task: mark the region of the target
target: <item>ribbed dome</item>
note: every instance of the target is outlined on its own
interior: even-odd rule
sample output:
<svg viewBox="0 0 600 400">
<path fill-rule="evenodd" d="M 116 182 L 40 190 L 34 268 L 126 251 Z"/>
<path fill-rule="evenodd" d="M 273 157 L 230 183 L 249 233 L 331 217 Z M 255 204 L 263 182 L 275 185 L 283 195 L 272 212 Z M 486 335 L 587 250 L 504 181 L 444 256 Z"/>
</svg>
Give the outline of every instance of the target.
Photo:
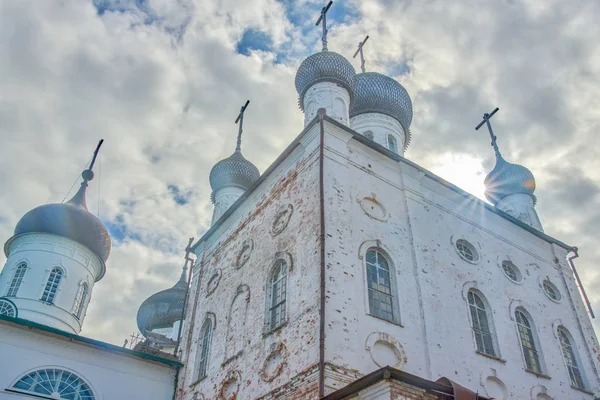
<svg viewBox="0 0 600 400">
<path fill-rule="evenodd" d="M 484 181 L 486 188 L 485 195 L 488 200 L 494 204 L 503 198 L 512 194 L 521 193 L 531 195 L 535 199 L 534 193 L 536 185 L 534 177 L 530 170 L 523 166 L 506 162 L 498 152 L 496 159 L 496 164 L 494 168 L 486 177 Z"/>
<path fill-rule="evenodd" d="M 151 296 L 143 302 L 138 311 L 137 316 L 137 322 L 138 328 L 143 335 L 149 330 L 172 327 L 175 322 L 182 319 L 183 308 L 184 309 L 187 286 L 185 274 L 185 269 L 179 281 L 172 287 L 159 292 Z"/>
<path fill-rule="evenodd" d="M 355 70 L 351 63 L 344 57 L 337 53 L 329 51 L 324 51 L 314 54 L 305 59 L 301 64 L 296 73 L 295 82 L 296 89 L 300 97 L 299 102 L 301 109 L 303 109 L 303 98 L 307 90 L 316 83 L 325 81 L 339 84 L 346 88 L 350 94 L 351 100 L 353 97 Z"/>
<path fill-rule="evenodd" d="M 26 213 L 17 224 L 13 236 L 29 233 L 47 233 L 57 235 L 71 239 L 89 248 L 105 262 L 109 256 L 111 248 L 111 240 L 108 232 L 100 220 L 88 211 L 85 201 L 85 191 L 88 184 L 84 181 L 76 195 L 68 203 L 42 205 Z M 10 240 L 4 248 L 7 253 Z"/>
<path fill-rule="evenodd" d="M 350 117 L 366 113 L 381 113 L 394 118 L 400 122 L 407 134 L 407 144 L 409 141 L 409 128 L 411 124 L 413 115 L 412 102 L 408 93 L 402 85 L 392 78 L 376 72 L 366 72 L 355 75 L 354 102 L 350 105 Z"/>
<path fill-rule="evenodd" d="M 213 192 L 227 185 L 234 185 L 247 189 L 261 176 L 256 166 L 242 156 L 241 152 L 236 151 L 229 157 L 217 162 L 210 172 L 209 180 Z"/>
</svg>

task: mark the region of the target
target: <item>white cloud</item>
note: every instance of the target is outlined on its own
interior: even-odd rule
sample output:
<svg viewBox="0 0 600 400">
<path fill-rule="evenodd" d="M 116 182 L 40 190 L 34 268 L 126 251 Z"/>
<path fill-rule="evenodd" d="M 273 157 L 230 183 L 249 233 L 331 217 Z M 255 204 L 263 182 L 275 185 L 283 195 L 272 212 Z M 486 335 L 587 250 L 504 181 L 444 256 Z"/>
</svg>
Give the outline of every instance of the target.
<svg viewBox="0 0 600 400">
<path fill-rule="evenodd" d="M 106 140 L 97 169 L 99 177 L 90 184 L 89 207 L 95 212 L 99 204 L 102 219 L 125 226 L 129 238 L 115 241 L 106 277 L 95 287 L 83 334 L 120 344 L 135 328 L 135 314 L 139 305 L 150 294 L 173 285 L 178 278 L 188 237 L 200 235 L 209 225 L 212 209 L 207 175 L 213 163 L 233 152 L 237 128 L 233 123 L 240 106 L 248 97 L 252 101 L 245 120 L 243 153 L 263 171 L 302 129 L 302 115 L 298 109 L 293 82 L 295 69 L 304 56 L 319 46 L 320 29 L 313 26 L 322 2 L 280 2 L 273 0 L 225 1 L 151 0 L 140 10 L 134 1 L 0 1 L 0 137 L 3 143 L 0 162 L 0 234 L 6 240 L 22 214 L 41 203 L 59 202 L 89 159 L 98 138 Z M 436 171 L 444 163 L 457 163 L 456 174 L 445 178 L 475 192 L 480 175 L 492 167 L 493 157 L 487 133 L 473 130 L 484 112 L 501 107 L 493 123 L 506 159 L 521 163 L 532 169 L 538 181 L 539 213 L 547 233 L 581 248 L 581 258 L 576 261 L 595 306 L 600 311 L 600 297 L 595 294 L 600 282 L 594 267 L 600 260 L 594 231 L 600 219 L 597 191 L 600 159 L 595 156 L 599 123 L 600 51 L 598 47 L 600 3 L 585 1 L 443 1 L 419 2 L 382 1 L 334 3 L 354 16 L 330 23 L 330 49 L 351 57 L 358 42 L 368 33 L 371 37 L 365 49 L 368 69 L 398 75 L 406 63 L 410 72 L 397 78 L 407 87 L 414 103 L 413 140 L 406 157 Z M 265 33 L 272 40 L 272 51 L 255 51 L 246 56 L 235 53 L 237 42 L 249 28 Z M 169 185 L 186 195 L 187 204 L 177 205 Z"/>
</svg>

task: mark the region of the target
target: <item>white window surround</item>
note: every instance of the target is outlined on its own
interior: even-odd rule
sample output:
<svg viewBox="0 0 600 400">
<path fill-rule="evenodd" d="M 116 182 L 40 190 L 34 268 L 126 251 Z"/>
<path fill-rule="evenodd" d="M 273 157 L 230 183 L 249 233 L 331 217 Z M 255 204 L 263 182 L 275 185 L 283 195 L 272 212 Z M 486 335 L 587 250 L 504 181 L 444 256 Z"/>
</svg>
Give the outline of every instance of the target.
<svg viewBox="0 0 600 400">
<path fill-rule="evenodd" d="M 556 330 L 556 333 L 567 372 L 571 386 L 578 389 L 587 390 L 588 385 L 583 366 L 575 340 L 568 329 L 564 325 L 560 325 Z"/>
<path fill-rule="evenodd" d="M 520 348 L 525 370 L 539 376 L 546 377 L 545 373 L 546 369 L 541 346 L 538 336 L 537 330 L 533 319 L 529 313 L 519 301 L 513 301 L 509 307 L 511 314 L 511 320 L 515 321 L 515 326 L 517 338 Z M 526 319 L 529 324 L 523 324 L 521 320 L 517 320 L 517 313 L 521 313 Z M 528 346 L 524 348 L 524 342 L 528 342 Z"/>
<path fill-rule="evenodd" d="M 40 300 L 49 304 L 54 304 L 56 301 L 57 295 L 60 289 L 61 284 L 66 277 L 65 270 L 63 267 L 55 266 L 50 269 L 46 280 L 42 289 L 42 293 L 40 297 Z"/>
<path fill-rule="evenodd" d="M 468 281 L 463 284 L 461 293 L 462 297 L 465 302 L 469 327 L 473 336 L 473 340 L 475 352 L 481 355 L 495 359 L 500 362 L 506 363 L 506 360 L 502 359 L 502 354 L 500 348 L 495 325 L 494 320 L 494 315 L 493 310 L 487 298 L 483 293 L 478 282 L 476 281 Z M 486 310 L 488 322 L 488 328 L 490 332 L 495 354 L 493 355 L 482 352 L 478 350 L 475 334 L 473 330 L 473 322 L 469 300 L 469 292 L 473 292 L 477 294 L 483 302 Z"/>
<path fill-rule="evenodd" d="M 86 400 L 96 400 L 95 391 L 88 381 L 82 377 L 79 373 L 67 369 L 63 367 L 53 366 L 47 366 L 45 367 L 39 367 L 24 373 L 11 384 L 9 391 L 26 394 L 30 394 L 36 397 L 49 399 L 66 398 L 65 396 L 71 396 L 75 395 L 77 399 Z"/>
<path fill-rule="evenodd" d="M 73 306 L 72 313 L 74 317 L 81 321 L 83 312 L 88 301 L 89 295 L 89 287 L 90 287 L 88 283 L 84 281 L 79 285 L 76 296 Z"/>
<path fill-rule="evenodd" d="M 210 358 L 210 350 L 215 327 L 215 316 L 211 313 L 207 313 L 202 325 L 198 342 L 196 360 L 197 380 L 201 380 L 207 376 Z"/>
<path fill-rule="evenodd" d="M 452 246 L 460 258 L 465 261 L 472 264 L 478 264 L 481 260 L 480 244 L 476 241 L 470 240 L 465 237 L 461 235 L 453 235 L 450 239 Z M 473 256 L 473 260 L 471 260 L 463 254 L 461 252 L 459 249 L 460 245 L 464 245 L 472 252 Z"/>
<path fill-rule="evenodd" d="M 558 303 L 562 300 L 562 295 L 560 291 L 557 287 L 548 277 L 542 278 L 540 283 L 542 290 L 547 297 L 552 301 Z"/>
<path fill-rule="evenodd" d="M 475 341 L 475 345 L 478 352 L 491 356 L 497 357 L 497 353 L 493 335 L 493 329 L 490 323 L 490 319 L 491 311 L 482 293 L 476 290 L 470 290 L 467 295 L 471 320 L 471 326 Z"/>
<path fill-rule="evenodd" d="M 13 273 L 12 279 L 10 280 L 8 289 L 6 293 L 6 297 L 16 297 L 19 289 L 22 283 L 28 268 L 28 264 L 22 261 L 17 263 Z"/>
</svg>

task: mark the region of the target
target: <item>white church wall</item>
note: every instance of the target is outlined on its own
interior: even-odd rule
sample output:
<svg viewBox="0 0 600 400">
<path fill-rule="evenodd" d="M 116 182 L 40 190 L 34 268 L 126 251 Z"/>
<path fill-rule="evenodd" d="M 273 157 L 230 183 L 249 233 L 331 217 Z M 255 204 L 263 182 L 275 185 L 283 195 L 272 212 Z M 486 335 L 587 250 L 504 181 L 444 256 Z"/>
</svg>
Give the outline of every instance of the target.
<svg viewBox="0 0 600 400">
<path fill-rule="evenodd" d="M 178 398 L 191 399 L 236 398 L 240 400 L 257 398 L 279 388 L 279 391 L 294 390 L 294 398 L 300 399 L 302 391 L 315 393 L 317 380 L 315 367 L 319 358 L 319 245 L 318 126 L 313 126 L 289 155 L 254 191 L 196 250 L 198 257 L 192 285 L 192 302 L 188 309 L 187 322 L 183 337 L 183 361 L 186 366 L 181 371 Z M 280 258 L 286 261 L 288 267 L 286 308 L 287 320 L 280 328 L 270 332 L 265 326 L 266 284 L 275 261 Z M 208 313 L 214 314 L 215 324 L 213 332 L 206 377 L 198 381 L 198 354 L 200 347 L 201 328 Z M 250 253 L 242 251 L 248 244 Z"/>
<path fill-rule="evenodd" d="M 10 245 L 9 256 L 0 276 L 0 297 L 6 295 L 18 264 L 27 263 L 27 268 L 16 296 L 11 298 L 18 308 L 19 317 L 30 320 L 72 333 L 79 333 L 84 320 L 87 308 L 95 282 L 95 277 L 100 275 L 102 270 L 102 262 L 91 250 L 72 240 L 51 234 L 36 233 L 23 235 L 16 238 Z M 51 271 L 55 267 L 62 268 L 63 274 L 53 304 L 40 301 Z M 88 294 L 84 308 L 79 319 L 73 315 L 73 309 L 80 286 L 84 281 L 88 286 Z"/>
<path fill-rule="evenodd" d="M 15 325 L 0 321 L 0 394 L 0 399 L 30 399 L 31 396 L 7 391 L 21 376 L 38 369 L 48 367 L 68 370 L 77 374 L 91 386 L 97 400 L 130 400 L 134 399 L 155 400 L 172 399 L 175 373 L 175 368 L 164 364 L 74 341 L 52 334 Z"/>
<path fill-rule="evenodd" d="M 350 133 L 327 122 L 325 178 L 327 249 L 328 264 L 333 266 L 327 270 L 326 361 L 346 370 L 348 374 L 370 372 L 385 363 L 433 380 L 446 376 L 470 388 L 492 393 L 499 398 L 530 398 L 533 388 L 541 385 L 555 398 L 592 399 L 592 395 L 571 388 L 556 333 L 557 325 L 564 325 L 573 336 L 590 389 L 597 392 L 599 384 L 596 370 L 598 346 L 588 317 L 565 259 L 567 251 L 551 244 L 485 208 L 479 203 L 458 194 L 408 164 L 396 162 L 350 138 Z M 399 325 L 369 315 L 363 254 L 370 245 L 382 247 L 394 265 L 400 316 Z M 476 353 L 466 297 L 469 288 L 479 289 L 491 307 L 499 358 L 495 359 Z M 546 378 L 525 371 L 513 310 L 519 306 L 525 308 L 532 316 L 537 332 Z M 480 260 L 474 264 L 463 260 L 456 251 L 455 244 L 458 239 L 469 240 L 480 254 Z M 506 258 L 519 268 L 523 279 L 518 285 L 506 277 L 500 265 Z M 544 279 L 549 279 L 561 293 L 562 299 L 556 302 L 548 298 L 541 287 Z M 328 374 L 327 386 L 330 391 L 345 383 L 336 382 L 337 374 Z"/>
</svg>

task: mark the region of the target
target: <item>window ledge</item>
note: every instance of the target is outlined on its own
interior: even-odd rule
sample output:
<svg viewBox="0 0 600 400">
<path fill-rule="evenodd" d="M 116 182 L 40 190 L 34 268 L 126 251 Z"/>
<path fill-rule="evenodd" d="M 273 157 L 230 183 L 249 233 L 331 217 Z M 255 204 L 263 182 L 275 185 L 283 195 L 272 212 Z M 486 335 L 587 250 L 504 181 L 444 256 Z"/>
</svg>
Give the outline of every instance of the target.
<svg viewBox="0 0 600 400">
<path fill-rule="evenodd" d="M 288 320 L 286 320 L 286 321 L 275 327 L 271 329 L 263 331 L 263 337 L 269 336 L 270 335 L 278 331 L 288 325 Z"/>
<path fill-rule="evenodd" d="M 208 377 L 206 376 L 208 375 L 204 375 L 204 376 L 196 380 L 189 385 L 189 388 L 191 388 L 195 386 Z"/>
<path fill-rule="evenodd" d="M 488 354 L 483 352 L 478 351 L 474 351 L 478 354 L 484 357 L 489 358 L 493 360 L 495 360 L 504 364 L 506 364 L 507 361 L 499 357 Z"/>
<path fill-rule="evenodd" d="M 594 393 L 584 388 L 579 387 L 572 385 L 571 384 L 571 388 L 578 391 L 591 395 L 594 395 Z"/>
<path fill-rule="evenodd" d="M 375 315 L 370 313 L 368 313 L 366 314 L 372 317 L 386 322 L 403 328 L 404 326 L 399 322 L 389 320 Z"/>
<path fill-rule="evenodd" d="M 223 367 L 228 364 L 234 360 L 238 358 L 243 354 L 243 350 L 240 350 L 239 352 L 225 360 L 221 365 Z"/>
<path fill-rule="evenodd" d="M 529 369 L 525 368 L 525 371 L 531 374 L 535 375 L 540 378 L 549 379 L 547 380 L 553 379 L 550 376 L 540 373 L 534 371 Z"/>
</svg>

